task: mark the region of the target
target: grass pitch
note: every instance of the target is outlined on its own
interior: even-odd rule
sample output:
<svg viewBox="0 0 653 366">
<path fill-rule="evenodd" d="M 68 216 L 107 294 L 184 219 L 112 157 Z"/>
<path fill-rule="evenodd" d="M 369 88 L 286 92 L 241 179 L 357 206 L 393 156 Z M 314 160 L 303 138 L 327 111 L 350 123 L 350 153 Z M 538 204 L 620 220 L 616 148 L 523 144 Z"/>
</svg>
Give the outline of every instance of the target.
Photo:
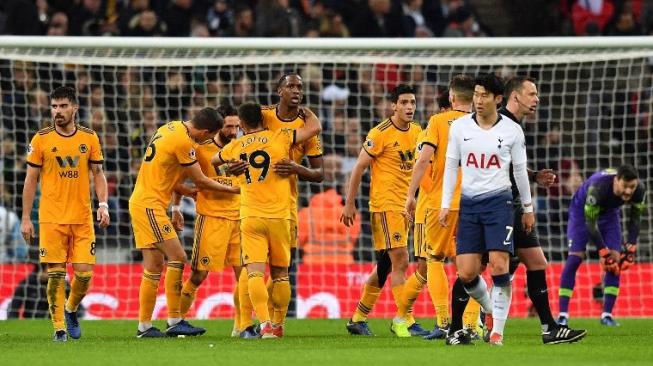
<svg viewBox="0 0 653 366">
<path fill-rule="evenodd" d="M 330 365 L 422 365 L 426 364 L 502 366 L 523 365 L 630 365 L 653 365 L 653 347 L 650 340 L 653 335 L 653 319 L 620 319 L 621 327 L 607 328 L 600 325 L 597 319 L 572 319 L 572 326 L 588 329 L 588 335 L 580 342 L 569 345 L 543 346 L 539 334 L 539 323 L 534 319 L 509 319 L 507 327 L 504 347 L 491 347 L 481 341 L 470 347 L 446 347 L 443 340 L 426 341 L 419 338 L 397 339 L 389 331 L 389 320 L 371 319 L 370 326 L 377 336 L 370 338 L 348 336 L 344 326 L 347 320 L 290 320 L 286 326 L 286 338 L 267 340 L 245 340 L 230 338 L 231 321 L 195 321 L 191 323 L 208 328 L 207 334 L 198 338 L 171 339 L 135 339 L 136 321 L 82 321 L 83 338 L 62 344 L 52 342 L 51 322 L 43 320 L 0 321 L 0 366 L 71 365 L 153 365 L 158 364 L 191 366 L 206 365 Z M 434 321 L 425 319 L 421 324 L 431 327 Z M 154 322 L 161 328 L 163 322 Z"/>
</svg>

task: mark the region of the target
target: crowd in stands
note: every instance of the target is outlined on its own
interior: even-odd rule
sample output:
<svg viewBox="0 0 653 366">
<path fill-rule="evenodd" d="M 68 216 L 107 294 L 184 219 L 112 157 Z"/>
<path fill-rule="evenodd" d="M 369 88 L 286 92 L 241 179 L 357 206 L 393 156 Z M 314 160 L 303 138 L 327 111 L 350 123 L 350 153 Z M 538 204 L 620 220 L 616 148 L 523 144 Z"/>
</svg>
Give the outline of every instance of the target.
<svg viewBox="0 0 653 366">
<path fill-rule="evenodd" d="M 492 28 L 492 18 L 498 16 L 506 18 L 511 27 L 498 31 L 499 35 L 522 36 L 589 35 L 640 35 L 653 34 L 653 2 L 644 0 L 404 0 L 3 0 L 0 4 L 0 34 L 70 36 L 207 37 L 475 37 L 496 35 Z M 487 11 L 488 6 L 478 6 L 490 2 L 492 11 Z"/>
</svg>

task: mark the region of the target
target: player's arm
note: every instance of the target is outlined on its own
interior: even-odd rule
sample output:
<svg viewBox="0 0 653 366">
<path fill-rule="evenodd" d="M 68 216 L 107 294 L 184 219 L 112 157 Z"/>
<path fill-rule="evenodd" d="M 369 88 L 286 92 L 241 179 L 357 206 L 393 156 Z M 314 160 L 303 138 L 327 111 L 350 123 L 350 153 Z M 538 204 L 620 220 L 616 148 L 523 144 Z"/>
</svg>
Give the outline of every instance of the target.
<svg viewBox="0 0 653 366">
<path fill-rule="evenodd" d="M 106 228 L 110 222 L 110 218 L 108 208 L 108 194 L 107 181 L 102 166 L 102 162 L 90 162 L 91 171 L 93 175 L 94 186 L 99 203 L 97 211 L 97 216 L 96 218 L 101 228 Z"/>
<path fill-rule="evenodd" d="M 640 188 L 642 193 L 641 194 L 641 199 L 637 199 L 632 202 L 630 206 L 630 211 L 628 219 L 627 228 L 628 233 L 627 236 L 627 244 L 631 244 L 635 245 L 638 241 L 640 231 L 641 221 L 642 216 L 646 207 L 645 200 L 646 194 L 644 189 Z"/>
<path fill-rule="evenodd" d="M 361 149 L 358 159 L 351 173 L 350 179 L 346 196 L 345 204 L 340 219 L 340 221 L 348 227 L 353 225 L 355 221 L 356 213 L 355 200 L 364 171 L 371 165 L 373 158 L 365 149 Z"/>
<path fill-rule="evenodd" d="M 513 173 L 518 190 L 521 198 L 523 211 L 522 218 L 522 226 L 527 234 L 533 230 L 535 220 L 534 215 L 534 211 L 527 168 L 527 156 L 525 144 L 525 138 L 522 128 L 515 124 L 515 131 L 516 137 L 515 142 L 511 147 L 511 159 L 513 167 Z"/>
<path fill-rule="evenodd" d="M 645 198 L 646 194 L 641 184 L 638 188 L 641 197 L 635 197 L 631 203 L 630 212 L 627 225 L 628 236 L 627 237 L 627 241 L 623 246 L 620 254 L 619 267 L 619 271 L 624 271 L 630 268 L 635 262 L 635 257 L 637 250 L 637 244 L 640 230 L 641 218 L 645 208 Z M 634 196 L 638 196 L 637 191 L 636 191 Z"/>
<path fill-rule="evenodd" d="M 205 176 L 201 170 L 199 164 L 192 164 L 184 166 L 185 173 L 194 183 L 197 189 L 202 190 L 209 190 L 218 192 L 235 193 L 240 193 L 240 188 L 228 186 L 217 182 Z M 211 160 L 213 161 L 216 157 Z"/>
<path fill-rule="evenodd" d="M 35 236 L 35 232 L 33 224 L 30 217 L 32 209 L 41 168 L 41 167 L 30 164 L 27 167 L 26 175 L 22 195 L 22 207 L 21 230 L 21 234 L 28 245 Z"/>
<path fill-rule="evenodd" d="M 537 183 L 539 185 L 545 188 L 549 188 L 555 183 L 556 175 L 554 170 L 550 169 L 542 169 L 538 171 L 530 169 L 527 169 L 528 179 L 531 182 Z"/>
<path fill-rule="evenodd" d="M 460 139 L 457 135 L 457 125 L 454 123 L 451 127 L 449 132 L 444 171 L 443 178 L 442 197 L 441 208 L 438 219 L 440 225 L 444 227 L 448 226 L 447 221 L 450 207 L 458 177 L 459 165 L 461 157 L 460 143 Z"/>
<path fill-rule="evenodd" d="M 430 143 L 423 142 L 417 160 L 413 168 L 412 174 L 405 205 L 405 209 L 411 219 L 414 217 L 416 206 L 416 202 L 415 195 L 422 179 L 427 169 L 431 162 L 431 159 L 435 151 L 435 146 Z"/>
<path fill-rule="evenodd" d="M 296 144 L 302 144 L 306 142 L 311 138 L 320 134 L 322 131 L 321 123 L 315 114 L 308 108 L 304 107 L 303 109 L 306 117 L 304 126 L 296 130 L 293 143 Z"/>
<path fill-rule="evenodd" d="M 598 226 L 598 222 L 601 211 L 600 203 L 602 200 L 601 190 L 597 186 L 591 185 L 588 189 L 587 197 L 584 206 L 584 214 L 586 226 L 590 237 L 590 241 L 597 247 L 601 260 L 601 266 L 605 271 L 618 274 L 619 268 L 618 262 L 620 259 L 620 255 L 616 250 L 612 250 L 606 247 L 604 240 Z"/>
<path fill-rule="evenodd" d="M 296 162 L 290 159 L 285 158 L 274 164 L 273 166 L 275 173 L 283 177 L 294 175 L 303 180 L 316 183 L 321 183 L 324 177 L 323 170 L 323 161 L 322 156 L 308 157 L 310 168 Z"/>
</svg>

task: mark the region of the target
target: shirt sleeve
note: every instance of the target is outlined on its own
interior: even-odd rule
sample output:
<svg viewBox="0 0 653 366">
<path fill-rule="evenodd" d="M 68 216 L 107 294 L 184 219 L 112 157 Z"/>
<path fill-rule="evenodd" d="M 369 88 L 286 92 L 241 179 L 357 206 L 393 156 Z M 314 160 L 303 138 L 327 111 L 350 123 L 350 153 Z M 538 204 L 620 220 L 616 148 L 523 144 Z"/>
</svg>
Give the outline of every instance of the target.
<svg viewBox="0 0 653 366">
<path fill-rule="evenodd" d="M 319 136 L 315 136 L 309 140 L 305 145 L 305 155 L 310 158 L 322 156 L 323 152 L 321 142 Z"/>
<path fill-rule="evenodd" d="M 99 140 L 99 136 L 95 133 L 92 137 L 90 156 L 90 160 L 89 158 L 90 163 L 98 164 L 102 164 L 103 160 L 104 160 L 100 142 Z"/>
<path fill-rule="evenodd" d="M 378 129 L 374 128 L 368 134 L 364 143 L 363 144 L 363 148 L 370 156 L 375 157 L 382 153 L 384 148 L 383 134 Z"/>
<path fill-rule="evenodd" d="M 436 117 L 432 117 L 428 124 L 424 137 L 420 142 L 420 146 L 426 144 L 432 146 L 435 150 L 439 144 L 439 129 Z"/>
<path fill-rule="evenodd" d="M 598 227 L 598 220 L 601 212 L 600 201 L 601 196 L 599 188 L 593 185 L 589 187 L 584 207 L 584 213 L 587 229 L 591 240 L 596 246 L 598 250 L 606 247 Z"/>
<path fill-rule="evenodd" d="M 641 183 L 634 195 L 633 201 L 631 204 L 629 217 L 627 225 L 627 243 L 631 243 L 633 244 L 637 243 L 639 236 L 641 224 L 641 219 L 646 207 L 645 199 L 646 197 L 645 189 Z"/>
<path fill-rule="evenodd" d="M 184 139 L 182 143 L 178 144 L 175 150 L 175 154 L 178 161 L 182 166 L 188 166 L 193 164 L 197 162 L 196 158 L 196 154 L 194 146 L 190 139 Z"/>
<path fill-rule="evenodd" d="M 41 136 L 37 133 L 32 139 L 32 140 L 28 147 L 27 152 L 26 161 L 28 165 L 35 167 L 42 167 L 43 163 L 43 156 L 41 146 Z"/>
<path fill-rule="evenodd" d="M 511 158 L 513 166 L 517 165 L 526 164 L 527 162 L 527 156 L 525 144 L 525 137 L 522 129 L 519 125 L 515 124 L 516 138 L 514 143 L 511 149 Z"/>
<path fill-rule="evenodd" d="M 447 149 L 446 154 L 446 158 L 456 159 L 456 162 L 460 161 L 461 157 L 460 155 L 461 153 L 459 144 L 458 131 L 455 122 L 451 127 L 449 131 Z"/>
<path fill-rule="evenodd" d="M 218 155 L 224 164 L 230 161 L 235 160 L 240 157 L 238 157 L 234 156 L 235 152 L 235 140 L 230 141 L 225 147 L 220 150 L 218 154 Z"/>
</svg>

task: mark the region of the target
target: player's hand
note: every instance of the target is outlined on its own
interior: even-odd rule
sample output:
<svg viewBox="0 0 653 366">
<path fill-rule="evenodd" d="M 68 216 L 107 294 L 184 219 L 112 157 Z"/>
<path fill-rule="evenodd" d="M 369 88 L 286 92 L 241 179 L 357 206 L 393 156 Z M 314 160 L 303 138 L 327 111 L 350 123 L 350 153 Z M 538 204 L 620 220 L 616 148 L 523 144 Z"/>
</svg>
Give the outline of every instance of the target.
<svg viewBox="0 0 653 366">
<path fill-rule="evenodd" d="M 183 215 L 180 210 L 174 209 L 173 211 L 172 209 L 172 214 L 171 221 L 175 230 L 178 231 L 182 231 L 184 226 L 184 219 Z"/>
<path fill-rule="evenodd" d="M 100 228 L 105 228 L 109 226 L 110 220 L 109 212 L 107 207 L 102 206 L 97 209 L 97 220 L 99 223 Z"/>
<path fill-rule="evenodd" d="M 248 169 L 249 165 L 247 162 L 240 160 L 234 160 L 227 163 L 227 173 L 231 175 L 236 176 L 243 174 Z"/>
<path fill-rule="evenodd" d="M 439 213 L 438 220 L 439 222 L 442 227 L 448 227 L 448 225 L 447 220 L 448 222 L 449 209 L 441 209 Z"/>
<path fill-rule="evenodd" d="M 622 248 L 620 255 L 619 266 L 620 271 L 624 271 L 628 269 L 635 264 L 635 258 L 637 247 L 637 243 L 626 243 Z"/>
<path fill-rule="evenodd" d="M 551 169 L 541 169 L 543 170 L 539 170 L 536 174 L 536 180 L 537 184 L 543 187 L 547 188 L 553 185 L 555 181 L 556 177 L 556 176 L 555 172 Z"/>
<path fill-rule="evenodd" d="M 529 213 L 523 213 L 521 218 L 522 222 L 522 226 L 524 230 L 526 233 L 530 233 L 533 229 L 535 220 L 535 217 L 533 212 Z"/>
<path fill-rule="evenodd" d="M 346 204 L 341 215 L 340 220 L 345 226 L 349 227 L 353 225 L 356 215 L 356 209 L 354 205 L 348 205 Z"/>
<path fill-rule="evenodd" d="M 406 199 L 405 208 L 405 215 L 408 219 L 409 221 L 413 222 L 414 220 L 416 208 L 416 199 L 413 197 L 409 197 Z"/>
<path fill-rule="evenodd" d="M 275 173 L 283 177 L 288 177 L 297 173 L 298 164 L 291 160 L 286 158 L 281 160 L 274 164 L 273 168 Z"/>
<path fill-rule="evenodd" d="M 603 248 L 599 250 L 600 260 L 600 264 L 603 270 L 606 272 L 612 273 L 618 276 L 620 272 L 619 263 L 619 252 L 607 248 Z"/>
<path fill-rule="evenodd" d="M 23 218 L 21 222 L 21 228 L 20 226 L 22 236 L 27 244 L 30 244 L 32 239 L 35 238 L 35 232 L 34 227 L 30 219 L 28 218 Z"/>
</svg>

